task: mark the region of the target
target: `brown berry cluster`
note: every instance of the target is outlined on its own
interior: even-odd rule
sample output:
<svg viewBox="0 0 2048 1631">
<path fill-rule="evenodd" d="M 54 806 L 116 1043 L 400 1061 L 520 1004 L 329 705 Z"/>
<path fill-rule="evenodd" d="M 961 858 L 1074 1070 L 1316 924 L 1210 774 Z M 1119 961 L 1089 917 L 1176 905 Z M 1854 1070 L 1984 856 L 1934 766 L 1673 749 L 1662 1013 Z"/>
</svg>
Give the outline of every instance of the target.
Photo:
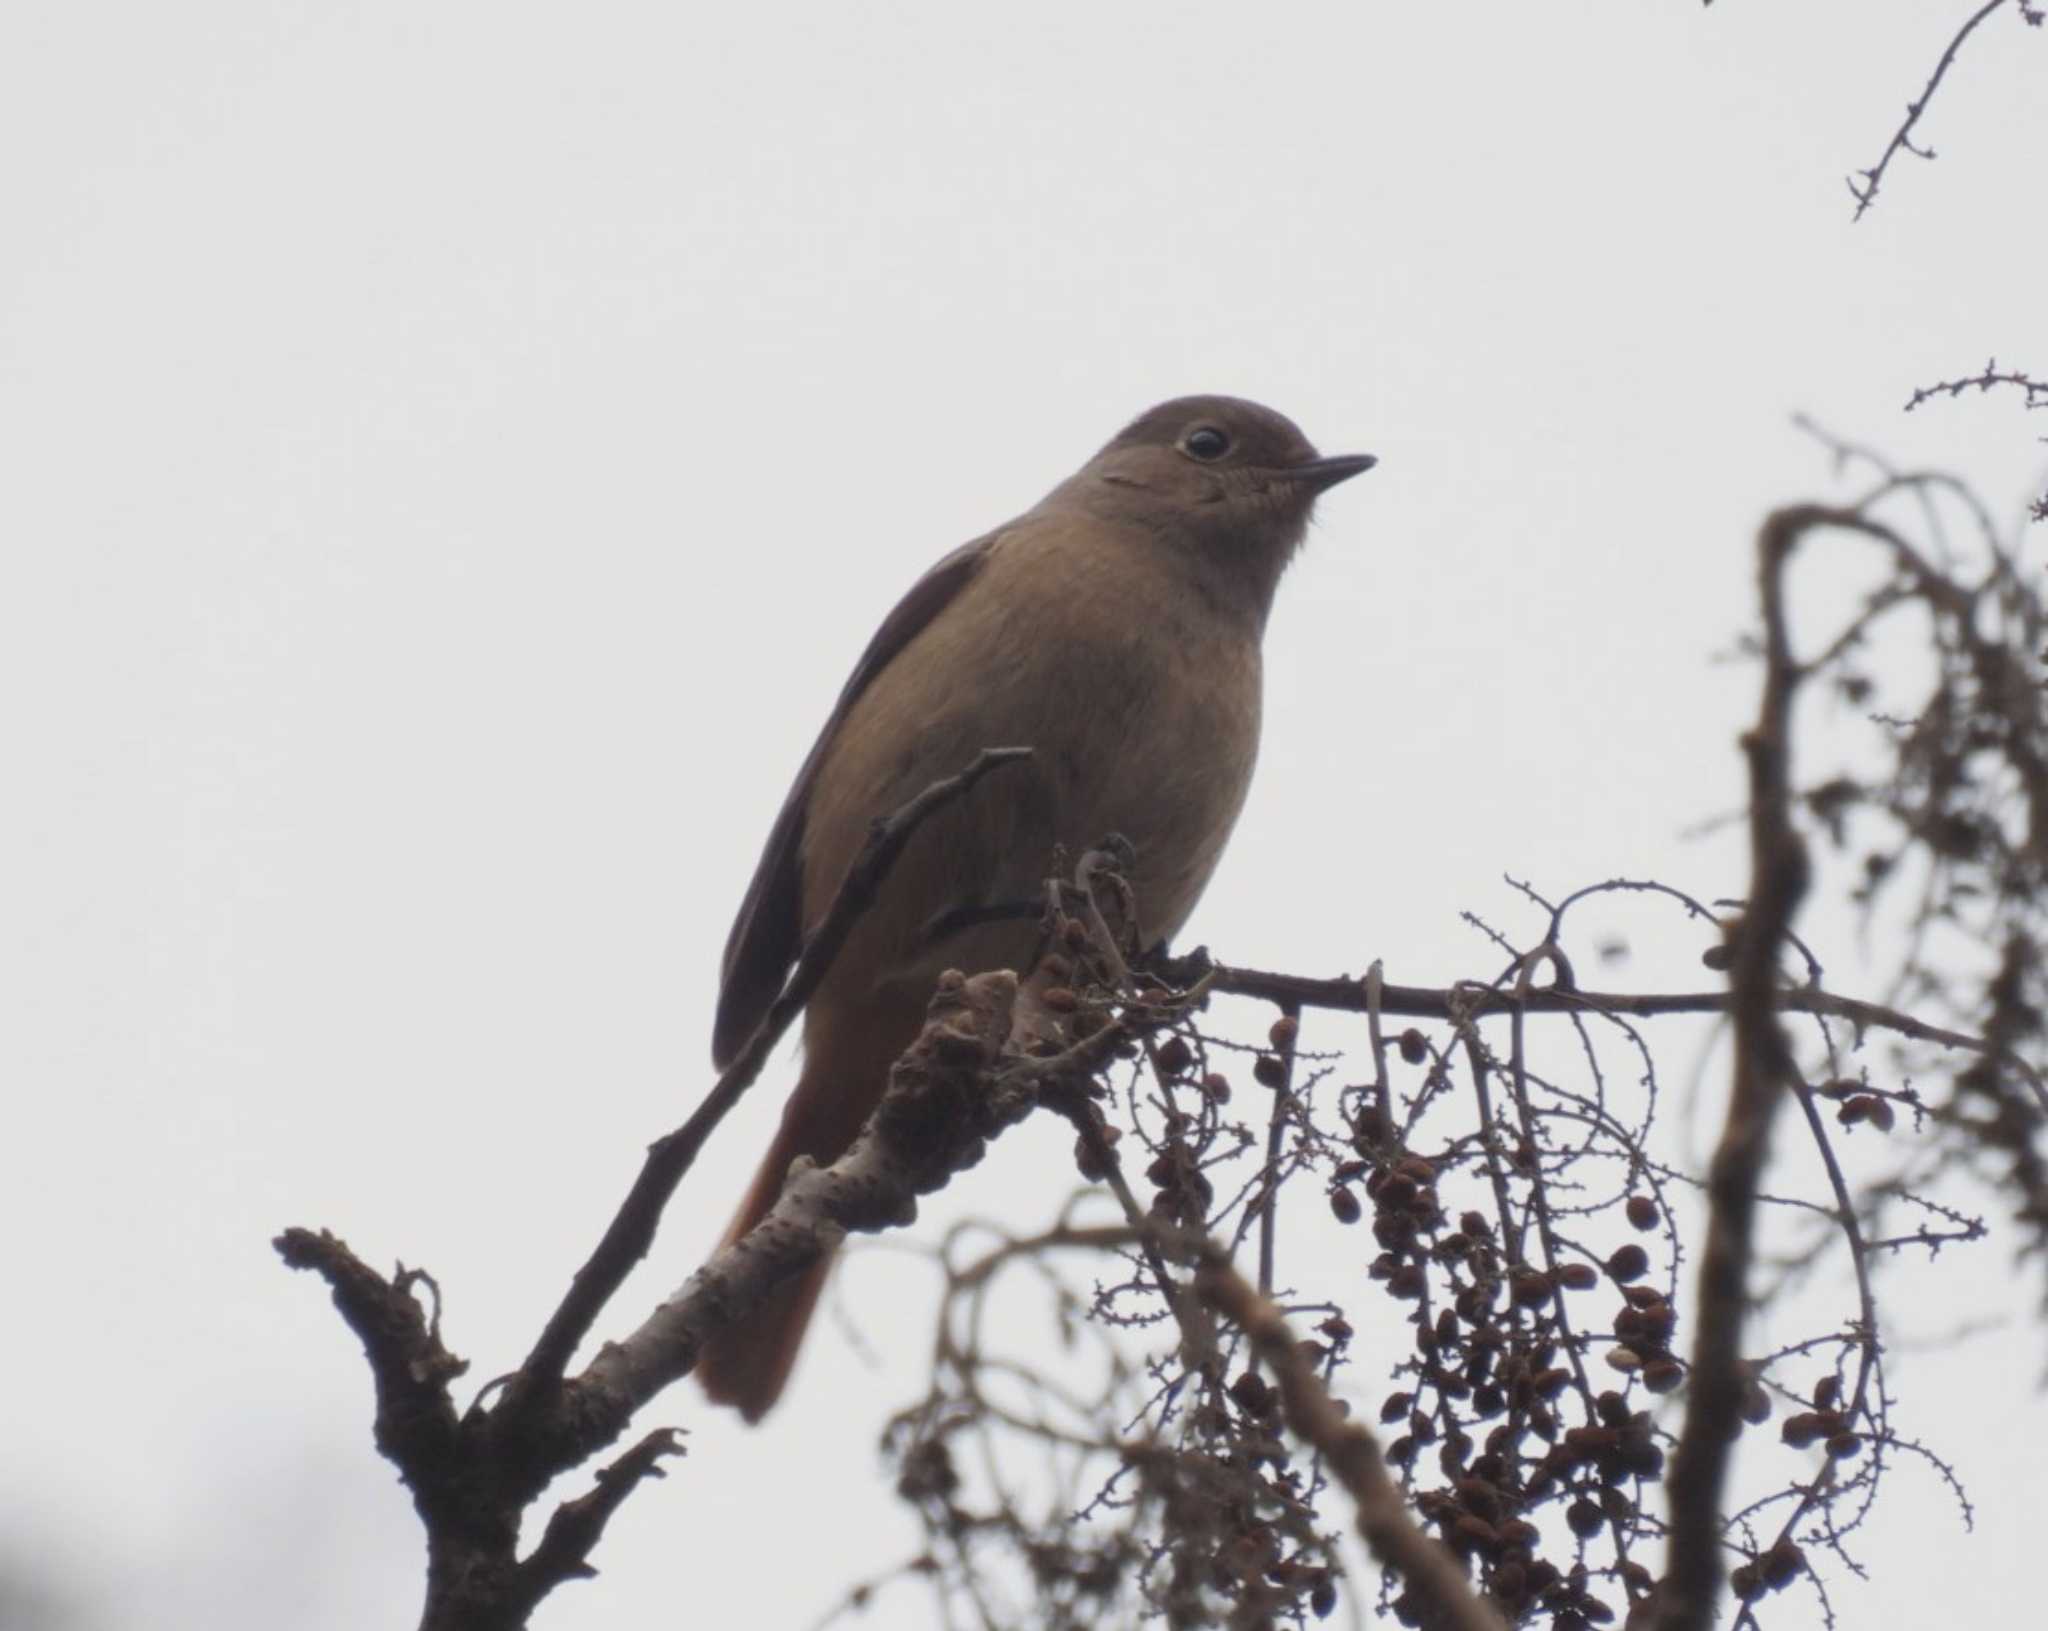
<svg viewBox="0 0 2048 1631">
<path fill-rule="evenodd" d="M 1848 1415 L 1841 1407 L 1839 1377 L 1831 1373 L 1821 1379 L 1812 1396 L 1813 1409 L 1787 1416 L 1780 1429 L 1782 1441 L 1796 1449 L 1804 1449 L 1816 1443 L 1824 1443 L 1828 1457 L 1835 1460 L 1846 1460 L 1858 1454 L 1862 1447 L 1862 1437 L 1850 1428 Z"/>
<path fill-rule="evenodd" d="M 1182 1532 L 1214 1536 L 1202 1566 L 1210 1588 L 1238 1607 L 1237 1623 L 1271 1628 L 1284 1619 L 1300 1620 L 1304 1610 L 1321 1619 L 1335 1610 L 1338 1588 L 1327 1539 L 1317 1528 L 1310 1490 L 1284 1437 L 1281 1400 L 1277 1389 L 1254 1368 L 1207 1394 L 1188 1419 L 1192 1432 L 1170 1460 L 1177 1476 L 1169 1504 L 1178 1508 Z M 1328 1341 L 1302 1343 L 1311 1362 L 1320 1364 L 1350 1340 L 1351 1327 L 1334 1314 L 1318 1327 Z"/>
<path fill-rule="evenodd" d="M 1438 1162 L 1381 1148 L 1367 1161 L 1346 1163 L 1334 1172 L 1330 1204 L 1341 1222 L 1361 1218 L 1354 1183 L 1371 1203 L 1378 1253 L 1368 1271 L 1396 1301 L 1414 1305 L 1415 1356 L 1400 1367 L 1409 1382 L 1383 1400 L 1379 1421 L 1395 1433 L 1384 1454 L 1411 1481 L 1424 1451 L 1433 1446 L 1443 1482 L 1416 1495 L 1417 1509 L 1443 1540 L 1473 1566 L 1485 1590 L 1511 1622 L 1540 1612 L 1564 1631 L 1610 1623 L 1617 1608 L 1594 1590 L 1601 1578 L 1618 1579 L 1632 1604 L 1650 1593 L 1655 1580 L 1627 1551 L 1641 1526 L 1640 1486 L 1662 1475 L 1665 1454 L 1648 1410 L 1633 1408 L 1627 1389 L 1638 1378 L 1649 1392 L 1666 1393 L 1681 1383 L 1685 1367 L 1672 1351 L 1678 1317 L 1666 1293 L 1641 1283 L 1652 1267 L 1645 1247 L 1628 1241 L 1599 1263 L 1579 1259 L 1540 1266 L 1521 1257 L 1484 1213 L 1469 1209 L 1451 1220 L 1438 1201 Z M 1566 1296 L 1596 1290 L 1604 1281 L 1620 1293 L 1606 1363 L 1625 1378 L 1618 1390 L 1595 1391 L 1581 1359 L 1598 1342 L 1567 1320 Z M 1578 1557 L 1548 1557 L 1540 1512 L 1560 1511 Z M 1627 1197 L 1627 1221 L 1644 1233 L 1663 1227 L 1663 1212 L 1649 1196 Z M 1604 1534 L 1613 1542 L 1609 1567 L 1589 1566 L 1584 1544 Z M 1404 1624 L 1416 1624 L 1415 1607 L 1403 1593 L 1391 1605 Z"/>
</svg>

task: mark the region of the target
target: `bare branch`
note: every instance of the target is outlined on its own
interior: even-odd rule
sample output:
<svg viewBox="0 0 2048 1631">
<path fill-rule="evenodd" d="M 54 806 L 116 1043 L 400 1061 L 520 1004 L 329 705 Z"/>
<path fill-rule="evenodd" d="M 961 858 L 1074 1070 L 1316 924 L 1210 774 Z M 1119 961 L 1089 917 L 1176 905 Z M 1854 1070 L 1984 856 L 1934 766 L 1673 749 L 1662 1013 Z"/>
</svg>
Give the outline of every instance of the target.
<svg viewBox="0 0 2048 1631">
<path fill-rule="evenodd" d="M 1908 103 L 1906 118 L 1892 136 L 1877 164 L 1856 174 L 1862 178 L 1851 177 L 1847 182 L 1857 205 L 1852 219 L 1859 220 L 1872 207 L 1889 163 L 1902 151 L 1930 161 L 1937 156 L 1932 149 L 1914 145 L 1912 134 L 1969 35 L 1994 12 L 2000 9 L 2007 0 L 1989 0 L 1959 28 L 1943 53 L 1918 99 Z M 2022 12 L 2030 23 L 2037 21 L 2023 3 Z"/>
<path fill-rule="evenodd" d="M 1784 599 L 1784 567 L 1803 534 L 1828 520 L 1828 512 L 1808 505 L 1779 511 L 1767 519 L 1759 537 L 1759 578 L 1766 668 L 1758 722 L 1742 740 L 1750 771 L 1751 886 L 1730 972 L 1736 1065 L 1726 1121 L 1709 1173 L 1710 1214 L 1699 1276 L 1698 1307 L 1687 1409 L 1668 1479 L 1671 1521 L 1666 1573 L 1657 1591 L 1659 1631 L 1705 1631 L 1712 1623 L 1723 1572 L 1719 1500 L 1748 1382 L 1740 1362 L 1758 1188 L 1777 1108 L 1797 1076 L 1793 1056 L 1775 1002 L 1780 954 L 1810 880 L 1809 856 L 1791 820 L 1790 714 L 1801 673 L 1790 650 Z"/>
<path fill-rule="evenodd" d="M 649 1147 L 642 1170 L 597 1247 L 578 1272 L 511 1386 L 506 1403 L 515 1412 L 559 1382 L 572 1354 L 588 1333 L 599 1312 L 651 1246 L 662 1211 L 711 1134 L 755 1079 L 780 1037 L 808 1001 L 915 830 L 935 812 L 962 797 L 989 772 L 1030 757 L 1030 748 L 986 748 L 958 774 L 932 785 L 874 827 L 823 918 L 806 943 L 795 970 L 758 1027 L 690 1119 Z"/>
<path fill-rule="evenodd" d="M 952 1175 L 978 1163 L 988 1140 L 1034 1108 L 1041 1080 L 1077 1067 L 1072 1059 L 1016 1061 L 997 1071 L 1009 1041 L 1017 977 L 1005 970 L 966 978 L 955 973 L 942 977 L 925 1031 L 895 1067 L 881 1107 L 846 1154 L 828 1167 L 798 1160 L 774 1208 L 753 1230 L 715 1255 L 628 1337 L 606 1345 L 572 1385 L 576 1410 L 624 1420 L 692 1367 L 706 1339 L 744 1315 L 778 1284 L 833 1250 L 848 1231 L 902 1227 L 916 1220 L 916 1196 L 941 1188 Z"/>
<path fill-rule="evenodd" d="M 1470 985 L 1447 988 L 1415 987 L 1381 983 L 1377 988 L 1377 1012 L 1407 1017 L 1454 1019 L 1546 1013 L 1625 1016 L 1634 1018 L 1731 1013 L 1736 1000 L 1730 991 L 1630 993 L 1540 987 L 1525 991 Z M 1776 1012 L 1838 1018 L 1862 1030 L 1890 1031 L 1913 1040 L 1969 1051 L 2013 1069 L 2025 1078 L 2044 1111 L 2048 1114 L 2048 1080 L 2032 1063 L 1996 1042 L 1930 1024 L 1887 1006 L 1808 987 L 1781 987 L 1769 995 Z M 1212 988 L 1219 992 L 1345 1012 L 1369 1013 L 1373 1002 L 1370 977 L 1315 977 L 1216 965 Z"/>
<path fill-rule="evenodd" d="M 1972 389 L 1983 392 L 2002 387 L 2018 389 L 2022 394 L 2024 407 L 2031 410 L 2048 408 L 2048 380 L 2037 380 L 2027 373 L 1999 368 L 1994 358 L 1988 360 L 1983 370 L 1976 375 L 1948 380 L 1915 389 L 1904 408 L 1909 412 L 1938 396 L 1957 397 Z M 2033 521 L 2048 521 L 2048 490 L 2030 502 L 2029 515 Z"/>
</svg>

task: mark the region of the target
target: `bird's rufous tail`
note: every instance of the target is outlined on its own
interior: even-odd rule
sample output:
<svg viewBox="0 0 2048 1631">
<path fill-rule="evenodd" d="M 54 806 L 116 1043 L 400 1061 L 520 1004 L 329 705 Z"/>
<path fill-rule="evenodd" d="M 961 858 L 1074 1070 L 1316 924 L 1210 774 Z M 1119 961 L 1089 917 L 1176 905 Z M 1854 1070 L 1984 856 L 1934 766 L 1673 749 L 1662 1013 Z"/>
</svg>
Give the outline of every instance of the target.
<svg viewBox="0 0 2048 1631">
<path fill-rule="evenodd" d="M 804 1069 L 785 1108 L 779 1130 L 720 1245 L 729 1245 L 761 1222 L 779 1197 L 791 1162 L 801 1154 L 823 1163 L 837 1160 L 849 1148 L 882 1096 L 892 1062 L 913 1040 L 921 1020 L 921 1006 L 872 998 L 852 1005 L 815 1001 L 806 1015 Z M 707 1344 L 694 1371 L 712 1402 L 736 1407 L 749 1422 L 756 1422 L 775 1404 L 787 1382 L 832 1265 L 830 1255 L 776 1287 L 758 1305 Z"/>
<path fill-rule="evenodd" d="M 774 1287 L 761 1303 L 707 1343 L 694 1372 L 712 1403 L 736 1407 L 749 1423 L 758 1422 L 782 1394 L 834 1259 L 830 1253 L 809 1268 Z M 792 1137 L 788 1116 L 719 1245 L 722 1250 L 760 1222 L 777 1200 L 790 1162 L 803 1151 Z"/>
</svg>

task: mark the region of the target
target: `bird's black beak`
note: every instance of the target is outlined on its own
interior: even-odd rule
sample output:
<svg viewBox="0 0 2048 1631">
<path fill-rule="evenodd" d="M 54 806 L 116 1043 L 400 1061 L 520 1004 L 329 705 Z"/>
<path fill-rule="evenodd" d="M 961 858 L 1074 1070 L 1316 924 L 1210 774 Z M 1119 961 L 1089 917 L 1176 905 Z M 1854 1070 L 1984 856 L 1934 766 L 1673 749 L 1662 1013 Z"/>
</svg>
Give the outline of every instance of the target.
<svg viewBox="0 0 2048 1631">
<path fill-rule="evenodd" d="M 1318 493 L 1371 469 L 1377 462 L 1376 457 L 1367 453 L 1322 457 L 1289 467 L 1286 473 L 1290 480 Z"/>
</svg>

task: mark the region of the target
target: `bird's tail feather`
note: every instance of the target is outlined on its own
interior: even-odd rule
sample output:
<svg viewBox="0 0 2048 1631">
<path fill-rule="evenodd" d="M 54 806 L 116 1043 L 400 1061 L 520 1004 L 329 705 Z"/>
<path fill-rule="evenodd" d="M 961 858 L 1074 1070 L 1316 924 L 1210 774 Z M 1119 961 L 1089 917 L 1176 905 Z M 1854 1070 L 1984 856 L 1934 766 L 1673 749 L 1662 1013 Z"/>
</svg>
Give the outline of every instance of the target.
<svg viewBox="0 0 2048 1631">
<path fill-rule="evenodd" d="M 759 1224 L 779 1199 L 791 1162 L 800 1154 L 828 1163 L 848 1149 L 880 1098 L 890 1063 L 915 1034 L 918 1009 L 870 1003 L 837 1010 L 816 1004 L 807 1016 L 804 1069 L 785 1108 L 779 1130 L 720 1245 L 729 1245 Z M 749 1422 L 757 1422 L 774 1404 L 785 1387 L 832 1265 L 830 1255 L 776 1287 L 762 1302 L 705 1345 L 694 1372 L 712 1402 L 736 1407 Z"/>
</svg>

